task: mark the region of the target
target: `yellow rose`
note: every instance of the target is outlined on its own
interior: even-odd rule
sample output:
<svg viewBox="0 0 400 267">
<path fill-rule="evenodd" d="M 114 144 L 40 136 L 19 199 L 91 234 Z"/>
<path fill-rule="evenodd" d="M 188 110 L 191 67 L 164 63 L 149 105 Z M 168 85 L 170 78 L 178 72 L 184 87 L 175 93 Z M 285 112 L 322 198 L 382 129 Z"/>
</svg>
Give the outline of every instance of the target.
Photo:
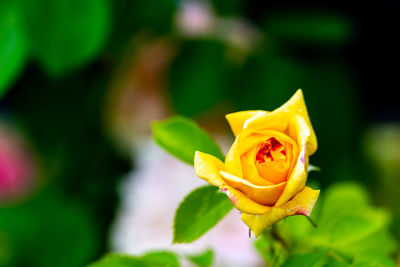
<svg viewBox="0 0 400 267">
<path fill-rule="evenodd" d="M 319 190 L 313 190 L 305 185 L 308 172 L 308 157 L 317 150 L 317 140 L 308 115 L 302 91 L 298 90 L 287 103 L 272 112 L 264 111 L 245 111 L 228 114 L 226 117 L 236 138 L 227 155 L 224 163 L 213 156 L 197 151 L 195 155 L 194 166 L 197 175 L 211 184 L 219 187 L 229 198 L 235 207 L 242 212 L 242 219 L 251 229 L 257 237 L 269 226 L 288 216 L 295 215 L 302 215 L 309 216 L 319 195 Z"/>
</svg>

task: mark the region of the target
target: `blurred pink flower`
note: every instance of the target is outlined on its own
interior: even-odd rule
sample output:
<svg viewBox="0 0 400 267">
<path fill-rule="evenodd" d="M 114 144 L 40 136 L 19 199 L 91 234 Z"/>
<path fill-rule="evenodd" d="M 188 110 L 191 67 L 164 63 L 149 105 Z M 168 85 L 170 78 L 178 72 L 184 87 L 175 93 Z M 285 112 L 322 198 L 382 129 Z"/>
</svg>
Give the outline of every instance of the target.
<svg viewBox="0 0 400 267">
<path fill-rule="evenodd" d="M 177 14 L 176 23 L 178 28 L 183 34 L 188 36 L 209 35 L 215 26 L 215 17 L 209 5 L 203 2 L 197 1 L 188 1 L 182 3 L 180 9 Z"/>
<path fill-rule="evenodd" d="M 17 135 L 9 129 L 0 124 L 0 202 L 13 199 L 20 197 L 25 194 L 32 185 L 33 171 L 33 163 L 30 155 L 26 147 Z"/>
</svg>

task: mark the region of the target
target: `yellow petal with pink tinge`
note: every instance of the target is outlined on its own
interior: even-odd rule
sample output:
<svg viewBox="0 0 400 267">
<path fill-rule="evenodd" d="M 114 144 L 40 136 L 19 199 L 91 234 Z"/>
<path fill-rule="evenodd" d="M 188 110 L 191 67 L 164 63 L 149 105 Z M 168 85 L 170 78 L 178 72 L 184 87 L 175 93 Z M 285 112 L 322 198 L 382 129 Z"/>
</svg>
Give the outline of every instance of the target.
<svg viewBox="0 0 400 267">
<path fill-rule="evenodd" d="M 249 227 L 253 232 L 256 237 L 257 237 L 267 228 L 273 224 L 289 216 L 296 215 L 302 215 L 309 216 L 312 210 L 319 195 L 320 190 L 314 190 L 309 187 L 306 187 L 296 195 L 289 201 L 283 205 L 279 207 L 272 207 L 266 214 L 257 215 L 242 213 L 242 219 Z"/>
<path fill-rule="evenodd" d="M 229 151 L 224 162 L 208 154 L 196 152 L 194 166 L 197 175 L 211 184 L 219 187 L 229 198 L 235 207 L 242 212 L 242 219 L 252 230 L 257 237 L 269 226 L 288 216 L 301 214 L 308 216 L 311 212 L 319 194 L 319 190 L 313 190 L 306 186 L 308 171 L 308 157 L 317 150 L 317 140 L 309 118 L 302 91 L 298 90 L 285 104 L 271 112 L 259 110 L 242 111 L 225 115 L 236 138 Z"/>
<path fill-rule="evenodd" d="M 225 187 L 221 188 L 221 191 L 226 193 L 226 194 L 234 206 L 239 210 L 248 214 L 263 214 L 267 212 L 271 209 L 271 207 L 262 205 L 252 200 L 245 195 L 240 191 L 228 185 L 225 185 Z"/>
<path fill-rule="evenodd" d="M 278 199 L 284 188 L 286 184 L 286 182 L 281 183 L 276 185 L 264 186 L 258 186 L 253 184 L 248 181 L 241 178 L 233 175 L 224 171 L 220 171 L 220 173 L 228 185 L 229 185 L 236 189 L 241 191 L 248 197 L 258 203 L 263 205 L 270 206 L 274 205 Z"/>
<path fill-rule="evenodd" d="M 250 199 L 238 190 L 228 185 L 220 174 L 220 171 L 224 171 L 224 165 L 222 161 L 211 155 L 197 151 L 196 151 L 195 155 L 194 166 L 195 171 L 198 176 L 211 184 L 219 187 L 229 198 L 234 206 L 240 210 L 247 213 L 252 214 L 262 214 L 268 211 L 270 207 L 262 205 Z"/>
</svg>

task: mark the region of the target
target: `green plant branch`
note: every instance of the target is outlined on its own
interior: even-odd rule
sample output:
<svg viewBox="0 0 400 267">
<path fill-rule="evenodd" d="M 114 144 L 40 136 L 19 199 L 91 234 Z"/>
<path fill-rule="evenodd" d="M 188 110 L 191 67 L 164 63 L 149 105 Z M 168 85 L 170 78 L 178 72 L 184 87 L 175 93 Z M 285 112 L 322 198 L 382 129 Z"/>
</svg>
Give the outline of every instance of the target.
<svg viewBox="0 0 400 267">
<path fill-rule="evenodd" d="M 276 227 L 273 225 L 271 230 L 270 233 L 273 239 L 280 243 L 285 250 L 289 253 L 290 253 L 290 246 L 288 244 L 278 232 Z"/>
</svg>

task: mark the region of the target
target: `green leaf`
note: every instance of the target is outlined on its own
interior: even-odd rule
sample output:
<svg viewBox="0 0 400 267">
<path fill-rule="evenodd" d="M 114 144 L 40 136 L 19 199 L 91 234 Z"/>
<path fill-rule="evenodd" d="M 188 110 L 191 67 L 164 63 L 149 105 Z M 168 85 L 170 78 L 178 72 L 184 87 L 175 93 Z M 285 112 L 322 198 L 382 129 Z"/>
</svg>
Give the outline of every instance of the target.
<svg viewBox="0 0 400 267">
<path fill-rule="evenodd" d="M 333 258 L 329 259 L 331 260 L 323 267 L 351 267 L 352 265 L 345 261 L 341 260 L 339 261 Z"/>
<path fill-rule="evenodd" d="M 368 193 L 365 188 L 360 185 L 356 183 L 346 182 L 335 184 L 327 189 L 324 195 L 324 206 L 323 208 L 325 213 L 333 213 L 337 211 L 344 210 L 356 210 L 362 207 L 368 206 L 369 202 L 369 198 Z"/>
<path fill-rule="evenodd" d="M 111 253 L 104 256 L 99 260 L 87 266 L 90 267 L 143 267 L 179 267 L 179 262 L 176 255 L 170 252 L 164 251 L 156 251 L 154 252 L 150 252 L 140 257 L 121 254 L 115 254 Z"/>
<path fill-rule="evenodd" d="M 27 49 L 27 45 L 20 14 L 19 6 L 17 1 L 10 1 L 6 0 L 4 1 L 0 1 L 0 99 L 5 92 L 17 77 L 24 65 L 26 59 Z"/>
<path fill-rule="evenodd" d="M 166 251 L 153 251 L 155 252 L 151 252 L 147 253 L 141 257 L 142 260 L 146 262 L 149 266 L 162 266 L 175 267 L 179 267 L 179 263 L 178 259 L 176 255 L 170 252 Z"/>
<path fill-rule="evenodd" d="M 108 36 L 111 21 L 110 12 L 110 4 L 108 0 L 59 0 L 55 1 L 51 0 L 38 0 L 34 1 L 26 0 L 22 0 L 25 12 L 25 25 L 29 39 L 33 57 L 39 61 L 39 62 L 46 71 L 54 76 L 59 76 L 75 69 L 83 66 L 89 62 L 99 54 Z"/>
<path fill-rule="evenodd" d="M 332 246 L 338 248 L 345 246 L 358 241 L 367 237 L 381 229 L 388 223 L 388 214 L 381 210 L 375 209 L 377 210 L 364 210 L 359 213 L 354 212 L 348 213 L 337 221 L 334 221 L 334 227 L 332 228 L 330 233 Z M 333 219 L 330 215 L 331 221 Z"/>
<path fill-rule="evenodd" d="M 310 226 L 303 216 L 292 216 L 277 224 L 280 236 L 284 236 L 293 254 L 302 254 L 312 253 L 323 248 L 328 249 L 332 253 L 349 258 L 353 258 L 357 254 L 369 252 L 378 252 L 384 255 L 388 255 L 394 252 L 396 245 L 395 241 L 389 231 L 388 226 L 390 219 L 390 214 L 385 210 L 370 205 L 367 191 L 361 185 L 346 182 L 333 185 L 326 189 L 318 202 L 312 215 L 313 219 L 317 222 L 319 228 L 314 228 Z M 349 263 L 334 262 L 330 261 L 330 266 L 339 266 L 348 264 Z"/>
<path fill-rule="evenodd" d="M 367 192 L 359 185 L 352 183 L 342 183 L 332 186 L 326 190 L 324 198 L 322 200 L 321 217 L 317 219 L 319 227 L 303 237 L 306 239 L 302 241 L 300 247 L 326 247 L 344 255 L 349 256 L 367 251 L 378 251 L 384 253 L 388 253 L 393 252 L 394 247 L 394 240 L 388 232 L 388 226 L 390 219 L 389 213 L 380 208 L 370 206 Z"/>
<path fill-rule="evenodd" d="M 199 151 L 210 154 L 224 161 L 224 157 L 219 147 L 212 138 L 193 121 L 189 119 L 179 116 L 162 121 L 153 123 L 152 127 L 153 131 L 154 141 L 168 152 L 185 162 L 193 165 L 195 151 Z"/>
<path fill-rule="evenodd" d="M 214 256 L 213 250 L 209 249 L 200 254 L 192 255 L 191 255 L 187 257 L 192 263 L 199 267 L 211 267 L 213 262 Z"/>
<path fill-rule="evenodd" d="M 285 267 L 315 267 L 321 267 L 325 265 L 329 260 L 327 256 L 328 251 L 324 250 L 318 252 L 291 256 L 282 266 Z"/>
<path fill-rule="evenodd" d="M 396 263 L 388 256 L 387 255 L 374 252 L 369 252 L 367 253 L 363 253 L 357 256 L 354 261 L 352 266 L 355 267 L 395 267 Z"/>
<path fill-rule="evenodd" d="M 336 250 L 346 255 L 353 255 L 362 252 L 376 252 L 384 254 L 389 254 L 393 253 L 396 249 L 397 245 L 395 240 L 389 230 L 387 226 L 380 230 L 375 232 L 368 235 L 363 238 L 357 239 L 352 242 L 347 243 L 336 247 Z"/>
<path fill-rule="evenodd" d="M 200 237 L 214 226 L 231 210 L 233 206 L 227 197 L 218 191 L 218 188 L 211 186 L 205 186 L 194 190 L 185 198 L 176 211 L 174 222 L 174 234 L 173 243 L 189 243 L 194 241 Z"/>
<path fill-rule="evenodd" d="M 148 266 L 144 261 L 139 258 L 138 258 L 131 256 L 119 254 L 108 254 L 104 256 L 99 260 L 87 266 L 90 267 L 133 267 L 131 266 L 140 267 L 146 267 Z"/>
</svg>

